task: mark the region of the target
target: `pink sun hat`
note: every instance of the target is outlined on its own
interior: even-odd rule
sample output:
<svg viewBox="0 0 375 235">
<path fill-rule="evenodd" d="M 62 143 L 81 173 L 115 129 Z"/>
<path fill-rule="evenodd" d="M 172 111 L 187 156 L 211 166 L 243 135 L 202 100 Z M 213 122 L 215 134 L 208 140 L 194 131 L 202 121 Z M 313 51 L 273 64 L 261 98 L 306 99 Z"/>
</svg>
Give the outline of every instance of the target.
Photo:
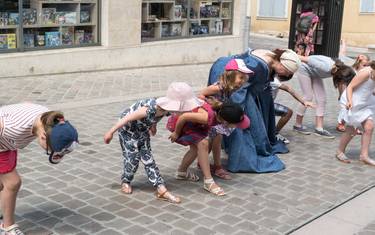
<svg viewBox="0 0 375 235">
<path fill-rule="evenodd" d="M 246 74 L 253 74 L 254 72 L 252 70 L 248 69 L 243 60 L 241 59 L 232 59 L 226 64 L 225 69 L 227 71 L 232 71 L 234 70 L 239 71 Z"/>
<path fill-rule="evenodd" d="M 186 83 L 182 82 L 172 82 L 169 86 L 165 97 L 161 97 L 156 100 L 156 104 L 160 106 L 163 109 L 167 111 L 181 112 L 185 112 L 190 111 L 202 105 L 204 102 L 196 97 L 193 92 L 192 88 Z"/>
</svg>

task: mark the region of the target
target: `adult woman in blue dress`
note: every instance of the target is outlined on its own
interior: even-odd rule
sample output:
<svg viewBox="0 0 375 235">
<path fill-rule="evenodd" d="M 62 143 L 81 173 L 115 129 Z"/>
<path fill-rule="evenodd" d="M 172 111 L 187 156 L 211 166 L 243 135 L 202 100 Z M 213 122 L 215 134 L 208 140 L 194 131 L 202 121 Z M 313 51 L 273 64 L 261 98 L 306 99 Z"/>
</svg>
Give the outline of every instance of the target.
<svg viewBox="0 0 375 235">
<path fill-rule="evenodd" d="M 219 58 L 211 67 L 208 84 L 212 84 L 216 82 L 228 61 L 233 58 L 238 58 L 243 59 L 247 67 L 255 73 L 248 83 L 231 96 L 232 101 L 241 104 L 251 121 L 250 128 L 242 130 L 236 129 L 231 136 L 224 138 L 225 149 L 228 154 L 228 164 L 227 168 L 232 172 L 255 172 L 259 173 L 268 172 L 276 172 L 285 168 L 284 164 L 274 153 L 285 153 L 289 151 L 281 141 L 276 141 L 275 132 L 275 122 L 274 105 L 271 92 L 270 81 L 272 81 L 274 76 L 285 77 L 293 76 L 294 72 L 296 72 L 301 62 L 297 54 L 291 50 L 285 50 L 277 49 L 273 51 L 257 49 L 258 50 L 250 50 L 240 55 Z"/>
</svg>

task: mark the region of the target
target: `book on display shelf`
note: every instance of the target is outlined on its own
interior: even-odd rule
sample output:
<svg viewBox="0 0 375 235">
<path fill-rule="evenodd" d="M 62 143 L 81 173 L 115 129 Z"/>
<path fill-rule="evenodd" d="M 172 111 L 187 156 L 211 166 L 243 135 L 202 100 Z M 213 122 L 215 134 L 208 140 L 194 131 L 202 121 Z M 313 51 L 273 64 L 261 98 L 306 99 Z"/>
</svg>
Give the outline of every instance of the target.
<svg viewBox="0 0 375 235">
<path fill-rule="evenodd" d="M 43 24 L 55 24 L 56 22 L 56 8 L 43 8 L 42 11 L 42 20 Z"/>
<path fill-rule="evenodd" d="M 45 35 L 36 35 L 36 42 L 37 46 L 45 46 Z"/>
<path fill-rule="evenodd" d="M 8 25 L 8 18 L 9 16 L 7 12 L 0 12 L 0 26 L 4 26 Z"/>
<path fill-rule="evenodd" d="M 74 28 L 72 27 L 63 27 L 61 30 L 62 41 L 62 45 L 73 45 L 74 39 Z"/>
<path fill-rule="evenodd" d="M 0 50 L 3 49 L 8 49 L 7 35 L 5 34 L 0 34 Z"/>
<path fill-rule="evenodd" d="M 182 17 L 182 6 L 180 5 L 175 5 L 174 8 L 174 19 L 177 20 L 181 19 Z"/>
<path fill-rule="evenodd" d="M 55 22 L 53 23 L 60 24 L 64 24 L 66 23 L 65 16 L 65 12 L 56 12 L 55 15 Z"/>
<path fill-rule="evenodd" d="M 32 48 L 35 47 L 35 36 L 34 34 L 30 34 L 28 33 L 23 35 L 24 39 L 24 46 L 28 48 Z"/>
<path fill-rule="evenodd" d="M 85 31 L 83 30 L 75 30 L 74 37 L 74 41 L 76 45 L 82 44 L 84 43 Z"/>
<path fill-rule="evenodd" d="M 80 14 L 80 23 L 90 23 L 91 19 L 90 18 L 90 12 L 88 11 L 81 11 Z"/>
<path fill-rule="evenodd" d="M 37 13 L 36 9 L 29 8 L 27 9 L 23 9 L 23 14 L 22 12 L 23 20 L 23 25 L 32 25 L 36 24 L 37 20 Z"/>
<path fill-rule="evenodd" d="M 7 34 L 7 39 L 8 49 L 16 49 L 17 47 L 16 34 Z"/>
<path fill-rule="evenodd" d="M 54 47 L 59 46 L 61 45 L 60 36 L 60 32 L 56 31 L 51 31 L 53 32 L 46 32 L 45 35 L 45 46 L 48 47 Z"/>
<path fill-rule="evenodd" d="M 75 12 L 65 12 L 65 24 L 76 24 L 77 22 L 77 13 Z"/>
<path fill-rule="evenodd" d="M 84 35 L 84 43 L 94 43 L 94 41 L 93 34 L 90 32 L 85 32 Z"/>
<path fill-rule="evenodd" d="M 179 23 L 172 23 L 170 27 L 170 35 L 173 36 L 181 36 L 182 34 L 182 25 Z"/>
</svg>

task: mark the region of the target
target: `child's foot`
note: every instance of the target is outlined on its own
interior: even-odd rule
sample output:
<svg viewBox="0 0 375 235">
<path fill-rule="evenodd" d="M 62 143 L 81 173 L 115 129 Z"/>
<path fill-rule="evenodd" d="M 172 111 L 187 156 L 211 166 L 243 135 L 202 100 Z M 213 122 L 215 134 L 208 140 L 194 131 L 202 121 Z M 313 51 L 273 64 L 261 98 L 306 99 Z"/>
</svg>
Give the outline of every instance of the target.
<svg viewBox="0 0 375 235">
<path fill-rule="evenodd" d="M 280 141 L 281 141 L 285 144 L 289 144 L 290 142 L 288 139 L 280 134 L 277 134 L 276 137 L 277 140 Z"/>
<path fill-rule="evenodd" d="M 121 191 L 126 194 L 131 194 L 132 192 L 132 188 L 130 184 L 128 183 L 122 183 L 121 187 Z"/>
<path fill-rule="evenodd" d="M 345 132 L 345 125 L 342 123 L 338 123 L 336 127 L 336 130 L 340 132 Z"/>
<path fill-rule="evenodd" d="M 213 166 L 213 174 L 219 178 L 226 180 L 230 180 L 232 179 L 229 173 L 229 172 L 222 168 L 222 166 Z"/>
<path fill-rule="evenodd" d="M 337 152 L 335 156 L 338 160 L 344 163 L 351 163 L 350 159 L 346 157 L 346 155 L 342 152 Z"/>
<path fill-rule="evenodd" d="M 14 224 L 6 228 L 5 228 L 2 223 L 1 225 L 0 232 L 1 232 L 0 234 L 3 234 L 3 231 L 5 235 L 24 235 L 24 233 L 22 232 L 17 224 Z"/>
<path fill-rule="evenodd" d="M 314 134 L 318 136 L 319 136 L 330 139 L 334 139 L 336 137 L 333 135 L 328 131 L 324 129 L 320 129 L 322 130 L 315 129 L 315 130 Z"/>
<path fill-rule="evenodd" d="M 178 180 L 184 180 L 196 182 L 199 181 L 199 176 L 192 171 L 191 170 L 187 170 L 186 172 L 177 171 L 176 178 Z"/>
<path fill-rule="evenodd" d="M 373 166 L 375 166 L 375 160 L 371 159 L 370 157 L 366 157 L 360 156 L 360 161 L 364 163 L 365 164 Z"/>
<path fill-rule="evenodd" d="M 221 187 L 216 184 L 212 178 L 208 179 L 204 179 L 204 189 L 218 196 L 224 196 L 225 194 L 224 190 Z"/>
<path fill-rule="evenodd" d="M 178 204 L 181 203 L 181 199 L 179 197 L 175 196 L 168 191 L 166 189 L 165 191 L 161 193 L 157 192 L 156 191 L 156 195 L 157 199 L 166 201 L 172 203 Z"/>
<path fill-rule="evenodd" d="M 356 135 L 362 135 L 363 134 L 361 130 L 357 128 L 355 131 L 356 131 Z"/>
</svg>

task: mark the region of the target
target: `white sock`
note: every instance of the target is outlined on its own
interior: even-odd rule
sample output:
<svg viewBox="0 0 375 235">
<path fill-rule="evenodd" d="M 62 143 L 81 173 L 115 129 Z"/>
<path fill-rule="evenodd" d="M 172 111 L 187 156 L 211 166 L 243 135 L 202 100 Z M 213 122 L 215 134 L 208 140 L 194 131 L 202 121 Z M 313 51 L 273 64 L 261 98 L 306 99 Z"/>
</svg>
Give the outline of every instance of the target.
<svg viewBox="0 0 375 235">
<path fill-rule="evenodd" d="M 315 128 L 315 130 L 319 131 L 323 131 L 323 128 L 321 127 L 319 128 Z"/>
</svg>

